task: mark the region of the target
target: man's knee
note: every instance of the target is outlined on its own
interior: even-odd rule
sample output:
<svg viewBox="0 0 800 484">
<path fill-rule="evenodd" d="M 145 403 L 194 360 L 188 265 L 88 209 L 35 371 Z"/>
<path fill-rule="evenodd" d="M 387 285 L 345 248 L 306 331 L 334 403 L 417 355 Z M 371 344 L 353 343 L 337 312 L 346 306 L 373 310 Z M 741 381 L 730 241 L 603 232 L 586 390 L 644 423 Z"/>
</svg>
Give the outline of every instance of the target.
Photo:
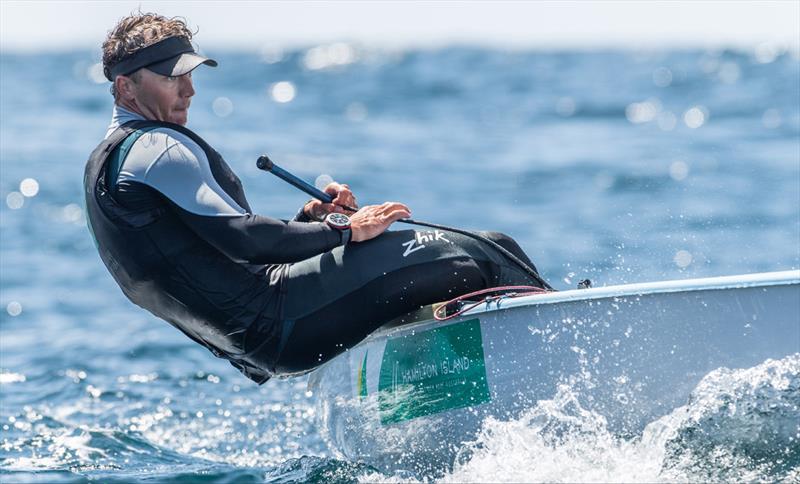
<svg viewBox="0 0 800 484">
<path fill-rule="evenodd" d="M 536 270 L 535 266 L 531 260 L 514 239 L 508 235 L 503 233 L 491 231 L 486 231 L 484 232 L 480 232 L 480 235 L 497 244 L 521 260 L 535 270 Z"/>
<path fill-rule="evenodd" d="M 503 233 L 491 231 L 482 231 L 480 235 L 497 244 L 519 257 L 525 255 L 518 243 L 511 237 Z"/>
<path fill-rule="evenodd" d="M 510 245 L 518 246 L 515 240 L 506 234 L 500 232 L 490 231 L 482 231 L 478 233 L 484 237 L 490 240 L 503 246 Z"/>
</svg>

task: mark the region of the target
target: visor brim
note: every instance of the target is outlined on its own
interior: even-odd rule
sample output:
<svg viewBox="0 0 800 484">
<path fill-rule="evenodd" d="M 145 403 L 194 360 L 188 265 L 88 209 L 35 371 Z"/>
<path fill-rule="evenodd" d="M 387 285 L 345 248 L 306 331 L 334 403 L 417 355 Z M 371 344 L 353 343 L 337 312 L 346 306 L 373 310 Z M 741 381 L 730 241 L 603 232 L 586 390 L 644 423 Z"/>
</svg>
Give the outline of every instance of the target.
<svg viewBox="0 0 800 484">
<path fill-rule="evenodd" d="M 175 77 L 184 75 L 192 71 L 200 65 L 204 64 L 215 68 L 218 64 L 215 60 L 204 57 L 194 53 L 183 53 L 163 61 L 145 66 L 148 70 L 164 76 L 171 76 Z"/>
</svg>

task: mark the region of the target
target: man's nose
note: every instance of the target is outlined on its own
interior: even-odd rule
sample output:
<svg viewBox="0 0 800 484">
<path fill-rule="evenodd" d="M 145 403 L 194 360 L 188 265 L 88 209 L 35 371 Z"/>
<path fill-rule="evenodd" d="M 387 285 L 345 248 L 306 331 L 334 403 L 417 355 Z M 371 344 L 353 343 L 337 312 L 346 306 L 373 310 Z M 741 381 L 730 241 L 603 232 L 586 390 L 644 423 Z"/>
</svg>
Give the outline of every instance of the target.
<svg viewBox="0 0 800 484">
<path fill-rule="evenodd" d="M 181 84 L 181 93 L 182 97 L 192 97 L 195 93 L 191 76 L 189 75 L 180 76 Z"/>
</svg>

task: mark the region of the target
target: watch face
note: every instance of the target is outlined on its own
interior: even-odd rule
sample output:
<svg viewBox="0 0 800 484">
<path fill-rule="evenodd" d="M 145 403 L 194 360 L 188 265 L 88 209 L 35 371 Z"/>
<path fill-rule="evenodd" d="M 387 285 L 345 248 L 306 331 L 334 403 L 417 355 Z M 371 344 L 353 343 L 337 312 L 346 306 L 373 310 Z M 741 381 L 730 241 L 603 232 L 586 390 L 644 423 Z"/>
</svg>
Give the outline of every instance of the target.
<svg viewBox="0 0 800 484">
<path fill-rule="evenodd" d="M 331 227 L 341 229 L 346 229 L 350 227 L 350 220 L 348 216 L 344 214 L 338 213 L 331 213 L 326 217 L 326 221 Z"/>
</svg>

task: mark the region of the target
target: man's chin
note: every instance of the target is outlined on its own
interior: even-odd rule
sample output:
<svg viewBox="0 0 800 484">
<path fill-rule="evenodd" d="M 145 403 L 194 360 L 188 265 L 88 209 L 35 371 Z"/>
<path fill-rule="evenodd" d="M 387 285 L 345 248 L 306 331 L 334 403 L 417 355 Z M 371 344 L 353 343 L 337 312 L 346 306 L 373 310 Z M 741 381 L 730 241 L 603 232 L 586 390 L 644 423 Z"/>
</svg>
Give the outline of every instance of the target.
<svg viewBox="0 0 800 484">
<path fill-rule="evenodd" d="M 185 113 L 175 113 L 171 118 L 170 122 L 183 126 L 187 124 L 188 118 L 188 113 L 184 112 Z"/>
</svg>

